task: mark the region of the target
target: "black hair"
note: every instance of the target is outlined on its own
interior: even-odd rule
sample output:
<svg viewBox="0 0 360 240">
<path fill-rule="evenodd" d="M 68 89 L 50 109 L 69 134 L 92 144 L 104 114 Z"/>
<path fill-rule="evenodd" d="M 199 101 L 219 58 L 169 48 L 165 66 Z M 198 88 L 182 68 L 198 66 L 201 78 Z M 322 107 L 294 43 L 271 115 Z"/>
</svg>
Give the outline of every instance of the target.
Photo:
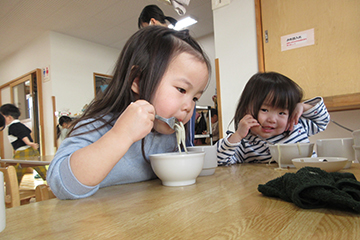
<svg viewBox="0 0 360 240">
<path fill-rule="evenodd" d="M 264 102 L 276 108 L 286 109 L 289 110 L 289 118 L 290 118 L 295 108 L 297 103 L 301 102 L 303 95 L 303 91 L 299 85 L 289 78 L 277 72 L 266 72 L 262 73 L 258 73 L 252 76 L 246 85 L 241 96 L 235 113 L 234 120 L 236 130 L 241 119 L 247 114 L 251 114 L 256 119 L 257 119 L 259 111 Z"/>
<path fill-rule="evenodd" d="M 72 121 L 72 120 L 73 119 L 68 116 L 61 116 L 58 121 L 60 126 L 61 126 L 65 123 L 68 123 Z"/>
<path fill-rule="evenodd" d="M 177 20 L 171 17 L 167 16 L 165 16 L 162 10 L 156 5 L 147 5 L 142 11 L 138 19 L 138 28 L 141 29 L 143 23 L 149 23 L 152 17 L 158 21 L 163 24 L 167 23 L 166 22 L 166 20 L 172 24 L 174 26 L 176 25 L 177 21 Z"/>
<path fill-rule="evenodd" d="M 68 116 L 61 116 L 58 121 L 60 123 L 56 126 L 57 130 L 57 138 L 59 138 L 61 134 L 61 131 L 60 126 L 62 127 L 64 123 L 70 123 L 72 120 L 72 118 Z"/>
<path fill-rule="evenodd" d="M 216 108 L 211 108 L 211 117 L 215 116 L 213 115 L 218 115 L 218 112 Z"/>
<path fill-rule="evenodd" d="M 118 59 L 113 75 L 113 77 L 105 91 L 96 95 L 95 99 L 91 102 L 81 117 L 73 121 L 72 125 L 75 126 L 70 130 L 69 135 L 77 129 L 93 123 L 98 120 L 104 123 L 98 128 L 90 131 L 95 131 L 108 125 L 112 126 L 122 113 L 130 104 L 138 99 L 142 99 L 150 102 L 171 61 L 177 56 L 182 53 L 186 53 L 190 54 L 199 61 L 205 63 L 207 67 L 209 78 L 211 71 L 211 67 L 209 59 L 198 43 L 190 36 L 188 30 L 178 31 L 161 26 L 153 26 L 138 30 L 126 43 Z M 138 79 L 138 84 L 139 90 L 138 95 L 133 92 L 131 88 L 135 79 Z M 111 115 L 110 120 L 103 120 L 105 115 Z M 84 134 L 87 132 L 83 132 L 72 136 Z M 78 124 L 82 120 L 90 120 Z M 185 127 L 188 129 L 188 122 Z"/>
<path fill-rule="evenodd" d="M 5 127 L 5 119 L 3 115 L 1 113 L 0 116 L 0 131 L 2 131 Z"/>
<path fill-rule="evenodd" d="M 10 116 L 14 118 L 14 119 L 18 119 L 21 114 L 20 115 L 20 111 L 18 107 L 17 107 L 13 104 L 5 104 L 0 107 L 0 113 L 1 113 L 5 116 Z"/>
<path fill-rule="evenodd" d="M 138 98 L 143 99 L 150 102 L 168 66 L 174 57 L 184 52 L 189 53 L 200 61 L 205 63 L 210 77 L 211 67 L 210 62 L 207 56 L 202 50 L 200 46 L 189 34 L 188 30 L 178 31 L 160 26 L 152 26 L 154 27 L 140 29 L 126 43 L 118 59 L 113 75 L 113 77 L 105 91 L 96 95 L 95 99 L 91 102 L 81 117 L 77 119 L 72 123 L 74 127 L 71 131 L 99 120 L 104 123 L 100 128 L 110 125 L 117 119 L 130 103 L 137 100 L 136 96 L 131 89 L 134 79 L 139 78 L 139 93 Z M 75 126 L 78 122 L 91 118 L 91 121 Z M 102 117 L 112 113 L 110 120 L 105 121 Z"/>
</svg>

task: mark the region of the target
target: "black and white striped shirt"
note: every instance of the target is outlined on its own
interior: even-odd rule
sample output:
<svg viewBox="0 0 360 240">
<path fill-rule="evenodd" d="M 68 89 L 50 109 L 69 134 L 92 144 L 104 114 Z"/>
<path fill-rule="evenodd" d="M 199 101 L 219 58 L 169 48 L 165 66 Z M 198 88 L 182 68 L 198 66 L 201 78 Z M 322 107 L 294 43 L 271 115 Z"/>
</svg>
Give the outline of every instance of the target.
<svg viewBox="0 0 360 240">
<path fill-rule="evenodd" d="M 290 133 L 286 132 L 282 134 L 265 139 L 255 135 L 249 134 L 238 143 L 230 143 L 228 140 L 232 133 L 228 134 L 228 136 L 222 139 L 217 142 L 217 152 L 218 164 L 219 166 L 228 165 L 239 163 L 268 163 L 272 158 L 269 150 L 268 143 L 276 144 L 277 143 L 281 144 L 292 143 L 309 143 L 309 136 L 314 135 L 325 130 L 330 120 L 330 116 L 321 97 L 317 97 L 304 102 L 306 103 L 315 106 L 303 113 L 299 119 L 298 123 Z"/>
</svg>

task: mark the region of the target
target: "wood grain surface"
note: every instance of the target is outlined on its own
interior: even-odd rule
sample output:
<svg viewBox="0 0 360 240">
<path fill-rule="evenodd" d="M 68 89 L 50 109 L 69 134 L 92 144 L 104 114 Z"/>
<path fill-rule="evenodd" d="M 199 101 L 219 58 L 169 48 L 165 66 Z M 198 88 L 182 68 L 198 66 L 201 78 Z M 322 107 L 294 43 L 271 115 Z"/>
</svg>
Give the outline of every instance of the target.
<svg viewBox="0 0 360 240">
<path fill-rule="evenodd" d="M 183 187 L 163 187 L 159 179 L 138 183 L 114 186 L 101 189 L 93 196 L 85 199 L 75 200 L 65 200 L 53 199 L 22 206 L 6 210 L 6 228 L 0 235 L 0 239 L 105 239 L 109 238 L 124 239 L 355 239 L 360 236 L 360 215 L 350 212 L 327 209 L 316 209 L 308 210 L 302 209 L 293 204 L 279 199 L 266 197 L 257 191 L 258 184 L 263 184 L 287 172 L 295 172 L 295 169 L 279 171 L 275 170 L 278 165 L 250 164 L 243 164 L 227 167 L 218 167 L 214 175 L 197 178 L 196 184 Z M 353 164 L 351 168 L 346 170 L 353 173 L 360 179 L 360 164 Z"/>
</svg>

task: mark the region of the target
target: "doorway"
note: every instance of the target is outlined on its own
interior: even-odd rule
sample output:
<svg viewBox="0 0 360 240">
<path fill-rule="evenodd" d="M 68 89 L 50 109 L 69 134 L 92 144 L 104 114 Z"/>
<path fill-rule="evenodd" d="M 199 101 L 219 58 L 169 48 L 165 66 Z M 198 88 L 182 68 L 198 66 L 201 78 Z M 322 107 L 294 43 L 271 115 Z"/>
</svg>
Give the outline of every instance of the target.
<svg viewBox="0 0 360 240">
<path fill-rule="evenodd" d="M 1 104 L 12 103 L 20 109 L 21 114 L 19 120 L 32 130 L 31 136 L 35 142 L 40 144 L 39 151 L 41 155 L 45 155 L 45 151 L 44 130 L 42 129 L 43 123 L 43 116 L 41 84 L 41 69 L 36 69 L 36 70 L 22 76 L 1 86 L 0 91 L 4 97 L 1 97 Z M 8 134 L 6 133 L 0 135 L 3 140 L 0 145 L 1 155 L 2 158 L 12 158 L 12 149 L 7 149 L 12 146 L 5 143 Z"/>
</svg>

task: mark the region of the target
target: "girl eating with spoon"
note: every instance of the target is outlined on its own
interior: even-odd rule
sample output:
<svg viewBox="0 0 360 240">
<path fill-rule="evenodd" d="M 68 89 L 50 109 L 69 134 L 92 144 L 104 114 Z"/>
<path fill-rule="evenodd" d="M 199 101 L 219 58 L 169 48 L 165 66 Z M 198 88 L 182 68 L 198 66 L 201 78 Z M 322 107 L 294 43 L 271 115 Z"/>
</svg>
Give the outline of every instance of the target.
<svg viewBox="0 0 360 240">
<path fill-rule="evenodd" d="M 195 40 L 189 35 L 188 31 L 177 31 L 161 26 L 151 26 L 140 30 L 131 37 L 124 46 L 115 68 L 113 78 L 104 92 L 96 96 L 82 116 L 73 122 L 69 136 L 63 141 L 49 167 L 47 180 L 54 194 L 61 199 L 73 199 L 84 198 L 92 195 L 100 188 L 118 184 L 123 184 L 149 180 L 156 178 L 147 159 L 150 154 L 172 152 L 176 151 L 177 142 L 174 130 L 165 123 L 155 118 L 155 114 L 165 118 L 175 117 L 179 121 L 185 124 L 190 120 L 196 101 L 200 98 L 208 83 L 210 68 L 209 60 Z"/>
<path fill-rule="evenodd" d="M 218 165 L 229 165 L 239 163 L 268 163 L 272 159 L 268 145 L 269 144 L 306 143 L 310 142 L 308 137 L 324 130 L 325 130 L 330 120 L 330 117 L 322 98 L 318 97 L 302 102 L 303 94 L 302 89 L 293 81 L 284 75 L 274 72 L 268 72 L 266 73 L 258 73 L 251 77 L 244 89 L 237 106 L 234 119 L 235 127 L 235 132 L 220 140 L 217 144 L 218 154 Z"/>
</svg>

